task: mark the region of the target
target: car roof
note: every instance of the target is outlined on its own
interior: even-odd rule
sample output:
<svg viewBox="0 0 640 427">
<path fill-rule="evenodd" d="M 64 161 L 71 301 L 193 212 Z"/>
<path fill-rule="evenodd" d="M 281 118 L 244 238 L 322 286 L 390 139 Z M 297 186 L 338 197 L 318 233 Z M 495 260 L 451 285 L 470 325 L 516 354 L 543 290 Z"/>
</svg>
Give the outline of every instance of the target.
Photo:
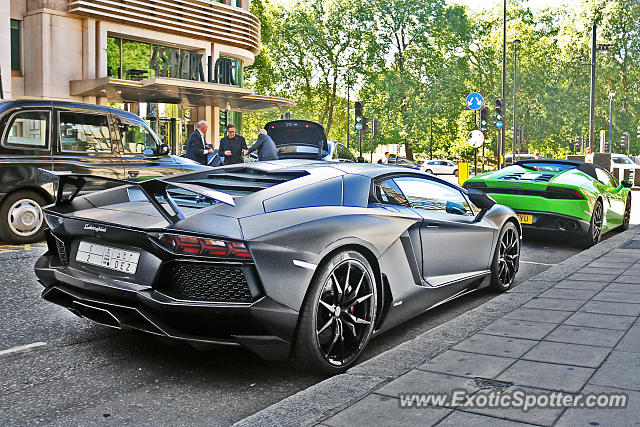
<svg viewBox="0 0 640 427">
<path fill-rule="evenodd" d="M 18 106 L 31 106 L 62 107 L 71 107 L 88 109 L 105 112 L 110 111 L 133 120 L 142 121 L 142 119 L 136 114 L 115 108 L 92 104 L 83 103 L 79 102 L 38 99 L 8 99 L 4 100 L 0 100 L 0 112 L 7 109 Z"/>
</svg>

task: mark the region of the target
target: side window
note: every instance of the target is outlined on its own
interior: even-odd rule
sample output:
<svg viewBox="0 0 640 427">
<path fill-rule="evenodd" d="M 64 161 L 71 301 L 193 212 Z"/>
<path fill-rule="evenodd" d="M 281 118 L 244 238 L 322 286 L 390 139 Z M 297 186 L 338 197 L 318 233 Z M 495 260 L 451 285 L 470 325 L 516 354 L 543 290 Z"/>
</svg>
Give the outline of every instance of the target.
<svg viewBox="0 0 640 427">
<path fill-rule="evenodd" d="M 596 175 L 599 181 L 604 184 L 608 186 L 615 187 L 617 187 L 617 183 L 615 179 L 606 171 L 600 168 L 596 167 Z"/>
<path fill-rule="evenodd" d="M 463 215 L 474 215 L 466 199 L 460 191 L 452 187 L 428 179 L 417 177 L 398 177 L 393 179 L 409 202 L 411 207 L 421 209 L 446 213 L 453 213 Z"/>
<path fill-rule="evenodd" d="M 338 143 L 337 147 L 338 155 L 340 159 L 348 161 L 352 161 L 355 162 L 355 159 L 351 152 L 343 145 Z"/>
<path fill-rule="evenodd" d="M 410 207 L 409 201 L 405 198 L 400 189 L 393 179 L 389 179 L 376 183 L 375 188 L 375 195 L 377 200 L 384 204 L 396 205 Z"/>
<path fill-rule="evenodd" d="M 60 112 L 59 128 L 60 140 L 60 147 L 62 151 L 79 152 L 110 153 L 112 152 L 111 140 L 109 128 L 108 119 L 106 115 L 90 114 L 71 112 Z"/>
<path fill-rule="evenodd" d="M 157 150 L 157 142 L 151 133 L 142 124 L 125 121 L 120 119 L 118 122 L 118 126 L 122 141 L 123 150 L 125 154 L 142 154 L 146 148 L 152 148 L 153 150 Z"/>
<path fill-rule="evenodd" d="M 50 114 L 46 111 L 25 111 L 16 113 L 12 118 L 4 141 L 4 145 L 17 146 L 27 148 L 40 149 L 48 147 L 48 138 L 49 120 Z"/>
</svg>

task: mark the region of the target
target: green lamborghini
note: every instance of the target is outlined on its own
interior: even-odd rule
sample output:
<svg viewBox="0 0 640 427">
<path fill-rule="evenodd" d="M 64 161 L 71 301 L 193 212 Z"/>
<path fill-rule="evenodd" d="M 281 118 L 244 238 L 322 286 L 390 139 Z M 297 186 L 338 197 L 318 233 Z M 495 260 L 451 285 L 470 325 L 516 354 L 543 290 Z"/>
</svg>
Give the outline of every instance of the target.
<svg viewBox="0 0 640 427">
<path fill-rule="evenodd" d="M 521 161 L 503 169 L 478 175 L 467 180 L 463 185 L 466 189 L 473 188 L 481 190 L 493 197 L 499 203 L 505 205 L 516 211 L 522 225 L 526 229 L 567 233 L 579 245 L 589 247 L 599 242 L 602 234 L 616 228 L 625 229 L 629 227 L 631 208 L 631 184 L 624 181 L 620 183 L 606 170 L 594 164 L 576 161 L 543 159 Z"/>
</svg>

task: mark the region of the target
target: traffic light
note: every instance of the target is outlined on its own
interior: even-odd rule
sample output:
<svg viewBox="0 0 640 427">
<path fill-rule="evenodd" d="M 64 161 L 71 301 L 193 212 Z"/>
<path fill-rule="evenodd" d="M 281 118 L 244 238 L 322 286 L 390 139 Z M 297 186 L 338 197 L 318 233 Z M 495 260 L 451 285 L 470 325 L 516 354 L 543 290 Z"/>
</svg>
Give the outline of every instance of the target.
<svg viewBox="0 0 640 427">
<path fill-rule="evenodd" d="M 164 137 L 165 136 L 167 132 L 167 128 L 165 123 L 161 123 L 159 127 L 160 133 L 160 135 Z"/>
<path fill-rule="evenodd" d="M 638 125 L 637 130 L 637 136 L 639 140 L 640 138 L 640 125 Z"/>
<path fill-rule="evenodd" d="M 369 128 L 369 124 L 368 126 L 369 120 L 369 118 L 363 116 L 362 119 L 362 130 L 368 130 Z"/>
<path fill-rule="evenodd" d="M 623 133 L 621 136 L 621 148 L 625 148 L 627 143 L 626 138 L 626 133 Z"/>
<path fill-rule="evenodd" d="M 483 132 L 487 132 L 488 128 L 488 109 L 484 106 L 480 111 L 480 130 Z"/>
<path fill-rule="evenodd" d="M 361 130 L 363 126 L 362 124 L 363 116 L 363 103 L 360 101 L 356 101 L 355 104 L 355 129 L 357 130 Z"/>
<path fill-rule="evenodd" d="M 504 113 L 505 111 L 504 100 L 500 98 L 498 98 L 497 100 L 496 98 L 495 109 L 495 117 L 496 119 L 495 124 L 498 129 L 502 128 L 504 124 Z"/>
</svg>

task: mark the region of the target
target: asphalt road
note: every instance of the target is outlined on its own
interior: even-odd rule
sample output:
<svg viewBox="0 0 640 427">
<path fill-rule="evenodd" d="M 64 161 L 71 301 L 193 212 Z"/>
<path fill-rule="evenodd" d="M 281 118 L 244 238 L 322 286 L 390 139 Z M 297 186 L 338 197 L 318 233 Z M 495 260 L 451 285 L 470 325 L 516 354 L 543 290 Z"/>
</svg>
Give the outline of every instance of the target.
<svg viewBox="0 0 640 427">
<path fill-rule="evenodd" d="M 294 369 L 290 362 L 266 362 L 244 350 L 223 348 L 207 352 L 199 352 L 185 345 L 169 345 L 144 334 L 119 331 L 91 323 L 40 299 L 41 285 L 37 283 L 32 267 L 36 259 L 44 250 L 43 244 L 25 247 L 0 246 L 0 268 L 2 272 L 0 310 L 0 393 L 0 425 L 32 425 L 38 423 L 73 424 L 229 425 L 323 379 Z M 363 358 L 370 358 L 491 299 L 496 294 L 481 291 L 441 306 L 412 320 L 373 340 Z M 580 251 L 561 241 L 541 241 L 528 236 L 523 246 L 520 269 L 515 285 Z"/>
</svg>

